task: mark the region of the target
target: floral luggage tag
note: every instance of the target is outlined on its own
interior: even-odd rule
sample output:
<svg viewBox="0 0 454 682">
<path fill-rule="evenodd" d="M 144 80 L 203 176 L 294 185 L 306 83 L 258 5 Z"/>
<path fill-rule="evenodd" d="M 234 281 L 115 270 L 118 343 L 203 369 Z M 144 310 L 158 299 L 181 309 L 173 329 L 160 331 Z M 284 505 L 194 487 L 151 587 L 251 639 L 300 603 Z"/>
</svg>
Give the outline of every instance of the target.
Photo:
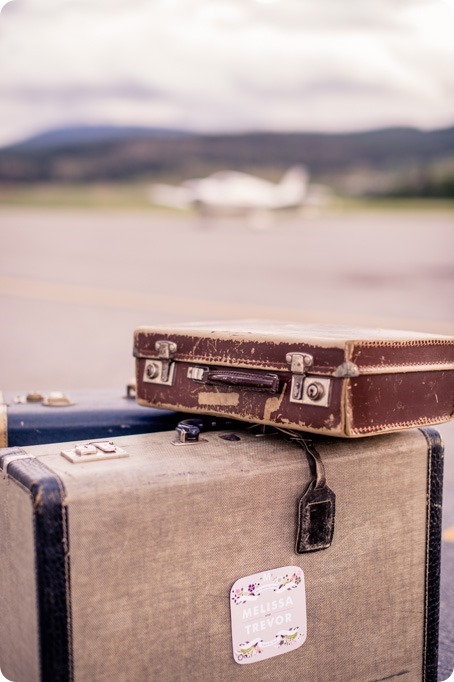
<svg viewBox="0 0 454 682">
<path fill-rule="evenodd" d="M 233 654 L 235 661 L 240 664 L 250 664 L 293 651 L 301 646 L 306 641 L 306 604 L 304 574 L 301 568 L 296 566 L 286 566 L 240 578 L 233 584 L 230 594 Z"/>
</svg>

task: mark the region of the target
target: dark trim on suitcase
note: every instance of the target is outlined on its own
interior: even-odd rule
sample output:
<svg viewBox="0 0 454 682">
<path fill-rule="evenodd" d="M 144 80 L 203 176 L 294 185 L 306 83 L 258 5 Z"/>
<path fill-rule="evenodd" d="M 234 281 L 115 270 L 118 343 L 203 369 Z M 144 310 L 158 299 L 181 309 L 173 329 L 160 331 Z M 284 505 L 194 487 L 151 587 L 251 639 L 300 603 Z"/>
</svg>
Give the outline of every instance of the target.
<svg viewBox="0 0 454 682">
<path fill-rule="evenodd" d="M 30 494 L 33 508 L 35 543 L 35 561 L 39 630 L 39 642 L 41 682 L 70 682 L 73 678 L 69 551 L 68 518 L 63 484 L 57 475 L 45 466 L 40 459 L 30 457 L 13 460 L 6 463 L 8 477 L 13 480 Z M 3 451 L 0 461 L 0 467 L 3 468 L 5 458 L 28 455 L 25 451 L 19 448 L 10 448 Z"/>
<path fill-rule="evenodd" d="M 441 539 L 441 529 L 443 478 L 444 446 L 440 435 L 435 428 L 425 428 L 420 430 L 424 434 L 428 445 L 427 536 L 426 570 L 424 632 L 423 682 L 437 682 L 438 664 L 439 620 L 440 598 Z"/>
</svg>

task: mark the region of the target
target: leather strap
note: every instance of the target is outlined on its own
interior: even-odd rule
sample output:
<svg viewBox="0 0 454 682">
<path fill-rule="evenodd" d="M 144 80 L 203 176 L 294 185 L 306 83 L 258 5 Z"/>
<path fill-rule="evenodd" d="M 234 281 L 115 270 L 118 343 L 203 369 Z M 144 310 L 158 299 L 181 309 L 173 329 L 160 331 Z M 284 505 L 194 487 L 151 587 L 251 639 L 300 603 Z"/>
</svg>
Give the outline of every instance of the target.
<svg viewBox="0 0 454 682">
<path fill-rule="evenodd" d="M 7 412 L 7 407 L 3 400 L 3 395 L 0 390 L 0 448 L 4 448 L 8 447 L 8 435 Z"/>
<path fill-rule="evenodd" d="M 440 598 L 441 537 L 444 445 L 440 435 L 436 429 L 432 428 L 420 429 L 426 438 L 428 449 L 428 478 L 427 501 L 427 539 L 425 591 L 426 595 L 424 621 L 424 637 L 423 682 L 437 682 Z"/>
<path fill-rule="evenodd" d="M 300 432 L 279 428 L 277 430 L 289 436 L 291 440 L 301 446 L 306 455 L 313 478 L 306 489 L 298 504 L 298 520 L 295 553 L 302 554 L 329 548 L 333 542 L 334 530 L 336 496 L 327 484 L 324 464 L 312 441 L 308 439 Z"/>
<path fill-rule="evenodd" d="M 14 480 L 30 493 L 34 520 L 35 564 L 39 634 L 40 668 L 40 682 L 73 682 L 73 668 L 70 579 L 70 557 L 68 519 L 68 511 L 65 501 L 66 493 L 62 482 L 56 474 L 39 460 L 20 448 L 9 448 L 0 453 L 0 469 L 7 470 L 8 478 Z"/>
</svg>

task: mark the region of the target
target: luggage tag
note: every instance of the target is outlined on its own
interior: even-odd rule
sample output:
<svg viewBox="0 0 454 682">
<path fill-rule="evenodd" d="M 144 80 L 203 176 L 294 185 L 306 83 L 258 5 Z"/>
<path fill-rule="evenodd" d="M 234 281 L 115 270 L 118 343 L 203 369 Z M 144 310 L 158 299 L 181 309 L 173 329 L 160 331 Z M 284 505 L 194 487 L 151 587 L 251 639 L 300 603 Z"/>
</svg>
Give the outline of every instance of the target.
<svg viewBox="0 0 454 682">
<path fill-rule="evenodd" d="M 306 596 L 303 570 L 297 566 L 285 566 L 254 574 L 238 579 L 233 585 L 230 592 L 230 602 L 233 656 L 235 661 L 241 665 L 250 664 L 291 652 L 303 645 L 307 636 Z"/>
<path fill-rule="evenodd" d="M 327 486 L 325 468 L 321 458 L 312 441 L 306 440 L 297 432 L 279 429 L 302 447 L 308 459 L 310 467 L 314 477 L 307 487 L 298 504 L 298 510 L 297 533 L 295 551 L 297 555 L 329 548 L 332 544 L 334 532 L 335 504 L 335 493 Z"/>
</svg>

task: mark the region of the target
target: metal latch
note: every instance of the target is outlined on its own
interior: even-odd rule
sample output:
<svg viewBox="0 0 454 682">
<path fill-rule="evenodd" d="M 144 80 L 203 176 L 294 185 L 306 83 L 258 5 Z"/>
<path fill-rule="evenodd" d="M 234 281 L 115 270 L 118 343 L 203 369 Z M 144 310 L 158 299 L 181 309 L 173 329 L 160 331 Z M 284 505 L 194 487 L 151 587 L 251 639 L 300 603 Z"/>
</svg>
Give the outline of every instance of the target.
<svg viewBox="0 0 454 682">
<path fill-rule="evenodd" d="M 72 463 L 77 463 L 97 461 L 129 457 L 129 454 L 123 449 L 111 441 L 102 441 L 98 442 L 90 442 L 77 445 L 73 450 L 62 450 L 61 455 Z"/>
<path fill-rule="evenodd" d="M 124 397 L 128 399 L 135 399 L 136 397 L 137 389 L 135 380 L 132 380 L 127 384 L 126 389 L 126 394 Z"/>
<path fill-rule="evenodd" d="M 172 441 L 172 444 L 177 446 L 184 445 L 192 445 L 206 443 L 206 439 L 200 437 L 200 433 L 203 428 L 203 421 L 197 418 L 181 420 L 176 427 L 176 440 Z"/>
<path fill-rule="evenodd" d="M 66 407 L 74 405 L 71 399 L 68 395 L 61 392 L 54 391 L 45 396 L 42 402 L 42 406 L 53 407 Z"/>
<path fill-rule="evenodd" d="M 66 407 L 75 405 L 75 404 L 68 395 L 58 391 L 54 391 L 47 394 L 41 393 L 37 391 L 32 391 L 23 396 L 17 396 L 13 399 L 15 404 L 40 403 L 44 406 L 49 407 Z"/>
<path fill-rule="evenodd" d="M 292 378 L 290 396 L 290 402 L 295 403 L 322 406 L 326 407 L 329 403 L 331 384 L 331 379 L 323 377 L 308 377 L 306 374 L 307 370 L 313 365 L 313 355 L 302 353 L 288 353 L 286 356 L 286 362 L 291 365 Z"/>
<path fill-rule="evenodd" d="M 171 360 L 177 349 L 176 343 L 164 340 L 160 340 L 155 342 L 155 348 L 159 359 L 146 361 L 144 370 L 143 381 L 147 383 L 154 383 L 164 385 L 172 385 L 175 371 L 175 363 Z"/>
<path fill-rule="evenodd" d="M 187 371 L 187 377 L 195 381 L 203 382 L 207 372 L 209 371 L 209 367 L 190 366 Z"/>
<path fill-rule="evenodd" d="M 313 363 L 313 357 L 309 354 L 299 353 L 293 352 L 291 353 L 287 353 L 286 358 L 286 362 L 291 365 L 291 372 L 295 374 L 305 374 L 307 370 Z"/>
</svg>

